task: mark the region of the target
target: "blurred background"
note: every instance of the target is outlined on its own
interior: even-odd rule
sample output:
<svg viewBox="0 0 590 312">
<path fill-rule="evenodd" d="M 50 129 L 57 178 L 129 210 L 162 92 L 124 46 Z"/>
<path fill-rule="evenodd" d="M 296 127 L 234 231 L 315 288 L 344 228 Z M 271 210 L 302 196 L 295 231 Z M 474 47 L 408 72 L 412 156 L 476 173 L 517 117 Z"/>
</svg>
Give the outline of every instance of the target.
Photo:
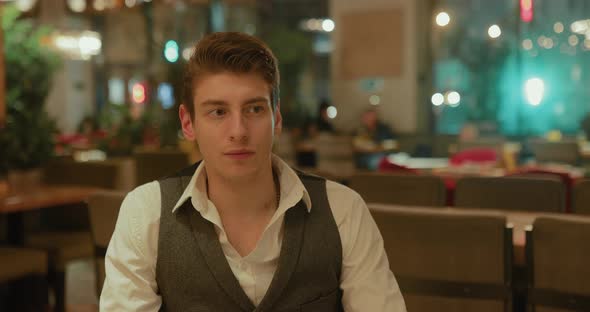
<svg viewBox="0 0 590 312">
<path fill-rule="evenodd" d="M 241 31 L 263 38 L 272 48 L 280 61 L 282 111 L 287 129 L 301 129 L 306 136 L 311 125 L 320 117 L 322 104 L 330 108 L 327 120 L 335 132 L 354 134 L 362 124 L 358 115 L 372 108 L 396 136 L 419 135 L 423 136 L 458 135 L 465 125 L 475 125 L 479 132 L 519 139 L 550 134 L 576 137 L 585 135 L 583 121 L 589 110 L 589 91 L 583 87 L 590 79 L 586 73 L 590 54 L 589 3 L 583 0 L 551 1 L 504 0 L 500 1 L 460 0 L 387 1 L 305 0 L 177 0 L 146 1 L 142 0 L 2 0 L 3 14 L 6 103 L 1 110 L 4 115 L 21 102 L 15 92 L 27 97 L 27 81 L 34 85 L 35 103 L 46 111 L 58 134 L 58 152 L 83 138 L 71 135 L 95 133 L 91 141 L 108 152 L 116 154 L 115 144 L 122 150 L 145 144 L 165 146 L 178 144 L 178 124 L 176 114 L 180 99 L 179 81 L 192 47 L 204 34 L 217 31 Z M 108 140 L 115 132 L 123 142 Z"/>
<path fill-rule="evenodd" d="M 137 186 L 172 173 L 201 158 L 197 144 L 183 140 L 178 120 L 183 70 L 196 42 L 209 32 L 240 31 L 262 38 L 278 57 L 281 76 L 281 110 L 284 120 L 284 134 L 277 140 L 273 150 L 289 164 L 351 186 L 370 203 L 483 208 L 589 214 L 590 122 L 590 6 L 587 0 L 93 0 L 0 0 L 0 241 L 21 250 L 29 247 L 51 251 L 31 270 L 46 272 L 52 291 L 48 301 L 61 312 L 69 301 L 70 311 L 95 311 L 104 271 L 100 266 L 120 202 L 101 199 L 95 206 L 115 209 L 109 220 L 92 218 L 92 197 L 105 188 L 123 195 Z M 463 201 L 477 192 L 459 185 L 467 178 L 501 178 L 525 176 L 536 181 L 552 178 L 559 201 L 533 200 L 539 194 L 550 194 L 543 189 L 527 188 L 515 196 L 513 182 L 500 181 L 501 193 L 492 193 L 493 185 L 485 182 L 480 198 L 506 199 L 507 202 Z M 515 230 L 514 249 L 520 260 L 506 266 L 515 269 L 514 309 L 524 311 L 527 289 L 524 230 L 538 215 L 528 215 Z M 10 288 L 4 288 L 0 265 L 0 309 L 12 297 Z M 390 176 L 405 175 L 403 180 L 363 180 L 362 176 L 377 173 Z M 12 263 L 33 258 L 10 252 L 4 260 L 1 247 L 0 262 Z M 413 183 L 435 184 L 435 201 L 426 201 L 428 191 Z M 376 218 L 382 232 L 398 237 L 382 219 Z M 41 305 L 48 293 L 41 291 Z M 572 272 L 571 280 L 583 281 Z M 581 283 L 568 289 L 582 289 Z M 14 274 L 12 266 L 3 267 Z"/>
</svg>

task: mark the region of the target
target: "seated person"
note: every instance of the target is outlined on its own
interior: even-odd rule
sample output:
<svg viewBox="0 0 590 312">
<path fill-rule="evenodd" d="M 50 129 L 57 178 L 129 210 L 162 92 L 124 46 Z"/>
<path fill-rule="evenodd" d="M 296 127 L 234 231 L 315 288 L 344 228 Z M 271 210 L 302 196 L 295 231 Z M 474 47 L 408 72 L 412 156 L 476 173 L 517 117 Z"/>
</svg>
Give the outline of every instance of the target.
<svg viewBox="0 0 590 312">
<path fill-rule="evenodd" d="M 200 39 L 187 65 L 183 102 L 178 109 L 184 138 L 198 143 L 203 160 L 173 175 L 142 185 L 127 195 L 120 209 L 118 220 L 105 257 L 106 276 L 99 304 L 101 311 L 345 311 L 406 312 L 404 301 L 388 262 L 382 237 L 365 203 L 357 193 L 340 184 L 293 170 L 281 159 L 272 153 L 272 141 L 282 132 L 282 118 L 280 108 L 278 63 L 270 49 L 259 39 L 243 33 L 217 32 Z"/>
<path fill-rule="evenodd" d="M 379 162 L 382 157 L 387 155 L 387 151 L 384 150 L 384 143 L 395 138 L 394 134 L 390 127 L 378 119 L 377 112 L 373 107 L 365 111 L 364 111 L 361 117 L 361 127 L 357 132 L 354 140 L 355 150 L 358 152 L 356 156 L 356 167 L 362 169 L 369 169 L 373 170 L 377 168 Z"/>
</svg>

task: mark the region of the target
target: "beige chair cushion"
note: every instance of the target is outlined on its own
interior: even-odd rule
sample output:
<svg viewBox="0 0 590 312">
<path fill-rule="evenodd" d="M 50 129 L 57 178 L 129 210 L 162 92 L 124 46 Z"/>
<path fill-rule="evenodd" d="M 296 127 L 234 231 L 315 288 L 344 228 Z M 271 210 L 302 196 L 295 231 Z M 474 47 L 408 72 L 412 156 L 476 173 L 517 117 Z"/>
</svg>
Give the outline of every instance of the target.
<svg viewBox="0 0 590 312">
<path fill-rule="evenodd" d="M 0 283 L 23 277 L 32 274 L 47 275 L 47 264 L 48 262 L 46 253 L 40 250 L 17 248 L 1 247 L 0 250 Z"/>
<path fill-rule="evenodd" d="M 458 151 L 463 151 L 468 149 L 479 148 L 487 148 L 494 149 L 498 152 L 502 152 L 504 145 L 506 141 L 504 137 L 482 137 L 472 140 L 466 140 L 457 142 L 457 147 Z"/>
<path fill-rule="evenodd" d="M 390 205 L 369 204 L 369 208 L 381 232 L 393 273 L 422 278 L 458 281 L 504 283 L 504 254 L 506 217 L 498 213 L 480 211 L 432 208 L 421 208 Z"/>
<path fill-rule="evenodd" d="M 43 232 L 29 235 L 26 240 L 26 245 L 35 248 L 47 250 L 52 258 L 55 268 L 59 271 L 64 271 L 67 263 L 72 260 L 93 257 L 94 251 L 91 234 L 88 232 Z"/>
<path fill-rule="evenodd" d="M 535 139 L 530 141 L 530 146 L 537 161 L 540 162 L 549 162 L 564 163 L 573 165 L 577 165 L 580 155 L 578 142 L 574 140 L 568 140 L 557 142 L 551 142 L 541 139 Z"/>
<path fill-rule="evenodd" d="M 317 159 L 316 167 L 319 171 L 334 175 L 347 173 L 349 174 L 355 170 L 353 145 L 352 144 L 352 137 L 348 136 L 339 136 L 326 133 L 320 133 L 312 142 L 314 147 Z"/>
<path fill-rule="evenodd" d="M 373 203 L 378 203 L 419 206 L 444 206 L 446 203 L 446 189 L 444 183 L 439 177 L 431 176 L 408 175 L 386 174 L 365 173 L 354 175 L 350 180 L 350 187 L 358 192 L 366 202 Z"/>
<path fill-rule="evenodd" d="M 572 208 L 574 213 L 581 214 L 590 215 L 590 180 L 585 180 L 576 184 L 573 191 Z"/>
<path fill-rule="evenodd" d="M 124 192 L 110 191 L 103 191 L 95 194 L 88 199 L 88 205 L 91 228 L 95 245 L 102 247 L 107 247 L 115 227 L 120 207 L 126 195 Z"/>
<path fill-rule="evenodd" d="M 565 292 L 590 296 L 590 246 L 588 242 L 590 235 L 590 218 L 577 216 L 565 216 L 561 217 L 540 217 L 535 220 L 533 227 L 532 239 L 533 243 L 534 283 L 535 288 L 551 289 Z"/>
<path fill-rule="evenodd" d="M 561 212 L 565 211 L 565 186 L 561 181 L 544 178 L 531 178 L 519 177 L 503 178 L 481 177 L 469 177 L 460 179 L 457 183 L 455 193 L 455 207 L 496 209 L 520 211 Z"/>
<path fill-rule="evenodd" d="M 412 278 L 443 281 L 483 283 L 502 286 L 505 281 L 506 244 L 505 230 L 506 218 L 500 214 L 480 211 L 418 207 L 409 207 L 389 205 L 369 204 L 369 208 L 382 234 L 391 269 L 398 278 L 408 311 L 428 312 L 433 311 L 504 311 L 504 300 L 489 300 L 454 298 L 405 292 L 403 282 L 404 278 Z"/>
<path fill-rule="evenodd" d="M 104 248 L 106 249 L 108 245 L 115 227 L 120 207 L 126 195 L 124 192 L 110 191 L 104 191 L 95 194 L 88 199 L 88 204 L 92 234 L 95 246 Z M 96 276 L 96 286 L 97 294 L 100 296 L 105 277 L 105 265 L 103 255 L 95 254 Z"/>
</svg>

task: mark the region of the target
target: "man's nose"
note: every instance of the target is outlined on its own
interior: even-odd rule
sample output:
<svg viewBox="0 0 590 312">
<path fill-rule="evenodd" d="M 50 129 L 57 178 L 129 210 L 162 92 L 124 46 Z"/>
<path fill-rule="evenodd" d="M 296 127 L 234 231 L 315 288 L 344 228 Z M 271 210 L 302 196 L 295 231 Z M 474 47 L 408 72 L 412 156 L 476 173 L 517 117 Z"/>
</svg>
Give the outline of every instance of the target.
<svg viewBox="0 0 590 312">
<path fill-rule="evenodd" d="M 231 115 L 229 122 L 230 124 L 228 128 L 230 140 L 235 141 L 243 141 L 247 140 L 247 132 L 248 134 L 247 127 L 247 121 L 245 117 L 242 113 L 237 113 Z"/>
</svg>

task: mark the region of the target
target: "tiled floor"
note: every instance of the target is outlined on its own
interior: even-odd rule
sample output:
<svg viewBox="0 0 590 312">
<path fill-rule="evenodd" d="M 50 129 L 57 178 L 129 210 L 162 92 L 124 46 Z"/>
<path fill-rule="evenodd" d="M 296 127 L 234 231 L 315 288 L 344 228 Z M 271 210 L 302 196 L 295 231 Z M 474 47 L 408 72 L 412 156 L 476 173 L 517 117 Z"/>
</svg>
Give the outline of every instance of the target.
<svg viewBox="0 0 590 312">
<path fill-rule="evenodd" d="M 94 263 L 90 258 L 89 260 L 76 261 L 68 265 L 66 273 L 66 292 L 67 312 L 94 312 L 98 311 L 98 300 L 95 289 Z"/>
</svg>

